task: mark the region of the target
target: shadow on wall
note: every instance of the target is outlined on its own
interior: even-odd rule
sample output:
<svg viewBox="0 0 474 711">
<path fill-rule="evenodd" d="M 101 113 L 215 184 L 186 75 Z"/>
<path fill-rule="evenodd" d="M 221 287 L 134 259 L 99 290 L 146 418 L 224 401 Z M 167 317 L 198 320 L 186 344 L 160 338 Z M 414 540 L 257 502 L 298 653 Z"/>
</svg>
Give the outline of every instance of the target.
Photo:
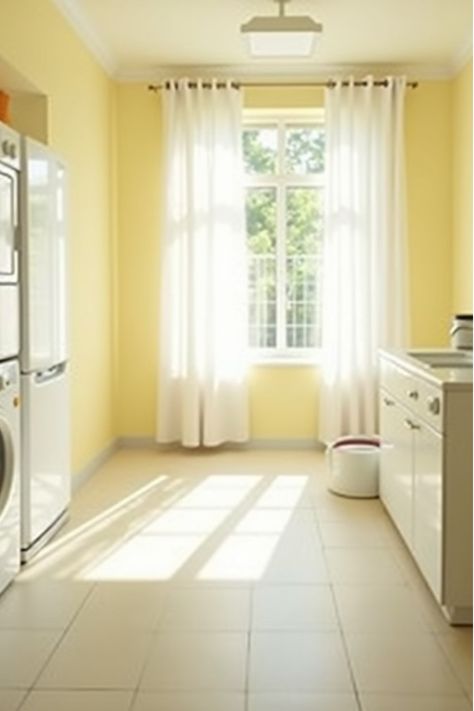
<svg viewBox="0 0 474 711">
<path fill-rule="evenodd" d="M 49 99 L 36 87 L 13 67 L 0 57 L 0 90 L 4 91 L 10 98 L 7 123 L 21 133 L 44 143 L 49 144 Z"/>
</svg>

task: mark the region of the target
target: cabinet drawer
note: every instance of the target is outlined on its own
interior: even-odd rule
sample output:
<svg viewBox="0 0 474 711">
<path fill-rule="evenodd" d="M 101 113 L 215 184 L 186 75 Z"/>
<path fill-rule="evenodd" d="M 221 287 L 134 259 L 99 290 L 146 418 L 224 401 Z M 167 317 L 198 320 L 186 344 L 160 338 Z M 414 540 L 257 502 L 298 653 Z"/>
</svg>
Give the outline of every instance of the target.
<svg viewBox="0 0 474 711">
<path fill-rule="evenodd" d="M 409 372 L 391 362 L 383 358 L 380 361 L 380 383 L 383 388 L 398 399 L 403 404 L 405 404 L 411 408 L 413 405 L 413 400 L 410 396 L 410 393 L 416 391 L 418 379 Z"/>
<path fill-rule="evenodd" d="M 380 379 L 382 387 L 410 410 L 413 416 L 422 418 L 438 431 L 443 431 L 443 396 L 441 388 L 426 381 L 421 378 L 383 358 L 380 361 Z"/>
</svg>

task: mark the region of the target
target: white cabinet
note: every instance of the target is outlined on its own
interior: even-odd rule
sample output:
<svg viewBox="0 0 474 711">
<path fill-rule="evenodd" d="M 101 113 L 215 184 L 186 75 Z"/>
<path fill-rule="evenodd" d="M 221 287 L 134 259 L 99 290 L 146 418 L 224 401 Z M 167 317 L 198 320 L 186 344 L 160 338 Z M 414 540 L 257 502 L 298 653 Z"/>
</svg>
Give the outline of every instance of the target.
<svg viewBox="0 0 474 711">
<path fill-rule="evenodd" d="M 406 427 L 405 420 L 410 414 L 391 394 L 382 389 L 380 397 L 380 430 L 384 444 L 382 451 L 382 460 L 380 474 L 380 496 L 406 542 L 411 544 L 413 536 L 413 463 L 412 459 L 413 437 L 413 432 Z"/>
<path fill-rule="evenodd" d="M 381 457 L 380 488 L 381 499 L 416 561 L 429 586 L 450 621 L 454 623 L 467 623 L 472 621 L 472 383 L 458 383 L 441 371 L 434 374 L 407 364 L 388 353 L 382 353 L 380 363 L 380 431 L 384 445 Z"/>
</svg>

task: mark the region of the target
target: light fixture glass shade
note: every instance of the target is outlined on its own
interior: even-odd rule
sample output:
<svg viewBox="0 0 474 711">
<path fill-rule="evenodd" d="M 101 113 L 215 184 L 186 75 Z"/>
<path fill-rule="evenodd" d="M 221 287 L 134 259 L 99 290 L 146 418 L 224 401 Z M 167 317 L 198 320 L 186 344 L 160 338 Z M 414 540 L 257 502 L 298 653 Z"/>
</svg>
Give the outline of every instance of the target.
<svg viewBox="0 0 474 711">
<path fill-rule="evenodd" d="M 250 53 L 256 57 L 300 57 L 309 56 L 313 51 L 317 34 L 322 31 L 322 25 L 313 21 L 310 17 L 305 16 L 293 17 L 280 16 L 278 17 L 256 17 L 241 26 L 241 32 L 246 39 Z"/>
</svg>

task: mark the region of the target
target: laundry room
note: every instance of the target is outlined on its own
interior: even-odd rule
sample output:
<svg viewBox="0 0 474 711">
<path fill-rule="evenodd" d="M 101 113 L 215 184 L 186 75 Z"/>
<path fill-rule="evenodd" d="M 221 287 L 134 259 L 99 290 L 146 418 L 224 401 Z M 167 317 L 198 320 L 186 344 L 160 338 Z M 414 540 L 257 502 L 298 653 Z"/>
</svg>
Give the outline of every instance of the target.
<svg viewBox="0 0 474 711">
<path fill-rule="evenodd" d="M 0 0 L 0 711 L 394 711 L 468 711 L 472 706 L 472 5 L 469 0 L 409 2 L 405 0 L 202 0 Z"/>
</svg>

